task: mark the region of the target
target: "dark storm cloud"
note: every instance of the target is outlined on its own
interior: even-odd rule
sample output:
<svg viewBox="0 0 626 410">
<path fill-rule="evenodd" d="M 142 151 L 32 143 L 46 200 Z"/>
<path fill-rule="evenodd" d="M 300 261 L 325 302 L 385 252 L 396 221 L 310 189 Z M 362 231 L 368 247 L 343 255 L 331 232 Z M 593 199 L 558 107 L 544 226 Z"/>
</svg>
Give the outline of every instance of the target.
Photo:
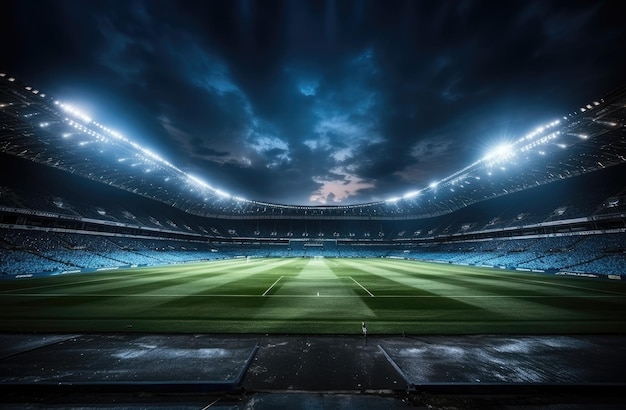
<svg viewBox="0 0 626 410">
<path fill-rule="evenodd" d="M 624 58 L 619 46 L 625 38 L 616 4 L 609 1 L 439 1 L 121 1 L 23 1 L 9 2 L 2 17 L 3 57 L 1 68 L 59 97 L 87 103 L 96 118 L 160 154 L 183 169 L 221 189 L 246 198 L 283 203 L 345 204 L 383 199 L 420 188 L 478 159 L 490 144 L 521 135 L 622 84 Z"/>
</svg>

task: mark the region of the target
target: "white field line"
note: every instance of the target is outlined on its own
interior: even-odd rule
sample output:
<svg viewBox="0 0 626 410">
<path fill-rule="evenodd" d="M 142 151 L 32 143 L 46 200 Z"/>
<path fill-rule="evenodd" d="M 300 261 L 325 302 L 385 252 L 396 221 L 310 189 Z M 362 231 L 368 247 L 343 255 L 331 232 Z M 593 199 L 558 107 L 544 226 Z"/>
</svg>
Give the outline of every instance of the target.
<svg viewBox="0 0 626 410">
<path fill-rule="evenodd" d="M 101 278 L 91 279 L 69 283 L 62 283 L 45 285 L 37 286 L 27 287 L 16 289 L 12 289 L 4 290 L 0 291 L 3 294 L 18 291 L 49 288 L 58 287 L 62 287 L 72 285 L 78 285 L 87 284 L 95 282 L 100 282 L 114 280 L 120 280 L 120 277 L 107 277 Z"/>
<path fill-rule="evenodd" d="M 503 275 L 501 277 L 518 281 L 532 283 L 537 283 L 545 285 L 549 285 L 557 287 L 564 287 L 583 290 L 591 292 L 598 292 L 626 296 L 626 294 L 621 292 L 608 290 L 589 288 L 585 287 L 566 284 L 556 282 L 548 282 L 540 280 L 529 279 L 525 278 L 513 277 L 507 277 Z"/>
<path fill-rule="evenodd" d="M 591 292 L 599 292 L 626 296 L 623 292 L 599 289 L 573 285 L 555 282 L 549 282 L 538 279 L 523 278 L 518 276 L 512 276 L 511 274 L 521 275 L 523 273 L 517 272 L 502 272 L 495 268 L 493 272 L 482 271 L 478 272 L 470 272 L 466 275 L 475 276 L 481 276 L 489 278 L 512 280 L 536 284 L 548 285 L 558 287 L 563 287 L 583 290 Z M 403 268 L 406 261 L 407 264 L 414 263 L 413 261 L 408 261 L 394 260 L 393 263 L 405 274 L 409 274 L 413 272 Z M 420 264 L 434 265 L 435 268 L 442 264 L 419 261 Z M 426 275 L 437 275 L 440 273 L 426 273 Z M 465 267 L 463 266 L 453 265 L 459 267 Z M 381 266 L 379 262 L 377 266 Z M 441 265 L 445 267 L 449 265 Z M 440 272 L 442 269 L 438 269 Z"/>
<path fill-rule="evenodd" d="M 281 276 L 262 294 L 262 296 L 266 296 L 269 291 L 284 277 L 284 276 L 285 275 Z"/>
<path fill-rule="evenodd" d="M 98 272 L 78 274 L 74 274 L 77 280 L 70 283 L 52 283 L 48 285 L 34 286 L 30 286 L 21 288 L 0 290 L 0 294 L 10 293 L 18 291 L 50 288 L 79 285 L 87 284 L 91 284 L 95 282 L 104 282 L 114 280 L 118 281 L 133 280 L 151 276 L 160 275 L 160 273 L 155 274 L 154 269 L 163 270 L 169 267 L 175 268 L 182 268 L 185 272 L 167 273 L 168 276 L 173 275 L 172 278 L 177 276 L 180 277 L 184 275 L 195 276 L 204 275 L 217 272 L 221 265 L 234 264 L 235 260 L 229 260 L 210 262 L 201 262 L 197 263 L 193 262 L 188 265 L 152 266 L 147 267 L 145 271 L 141 272 L 135 272 L 131 275 L 123 275 L 124 269 L 107 271 L 113 273 L 123 273 L 119 275 L 96 278 L 85 278 L 85 280 L 78 279 L 82 275 L 96 275 L 106 273 L 104 272 Z M 206 270 L 206 263 L 211 263 L 211 270 Z M 66 278 L 71 276 L 69 275 L 58 275 L 59 278 Z M 196 269 L 205 269 L 204 271 L 196 273 Z M 192 265 L 198 265 L 197 268 Z M 188 269 L 191 272 L 186 272 Z"/>
<path fill-rule="evenodd" d="M 116 271 L 108 271 L 112 273 L 120 273 L 121 275 L 110 276 L 97 278 L 91 278 L 83 280 L 79 280 L 69 283 L 65 282 L 45 285 L 25 287 L 21 288 L 13 289 L 0 290 L 0 294 L 10 294 L 17 291 L 27 291 L 31 290 L 70 286 L 87 284 L 91 284 L 95 282 L 114 281 L 124 281 L 140 279 L 144 277 L 157 276 L 165 273 L 173 278 L 178 277 L 182 277 L 183 275 L 194 276 L 207 275 L 205 274 L 214 273 L 212 270 L 201 272 L 191 271 L 190 266 L 186 266 L 180 265 L 171 265 L 171 267 L 183 267 L 185 271 L 190 270 L 190 272 L 180 273 L 165 272 L 157 273 L 151 271 L 136 273 L 125 275 L 122 270 Z M 95 272 L 88 274 L 76 274 L 77 280 L 79 275 L 101 274 L 106 272 Z M 210 267 L 219 268 L 217 264 L 221 262 L 216 262 Z M 225 261 L 221 261 L 222 265 L 224 263 L 232 262 L 232 260 Z M 69 277 L 69 275 L 60 275 L 59 278 L 63 277 L 64 278 Z M 203 268 L 207 262 L 203 263 L 199 263 Z M 255 268 L 247 268 L 251 270 Z M 148 267 L 150 270 L 152 267 Z M 162 279 L 156 279 L 159 281 Z"/>
<path fill-rule="evenodd" d="M 276 295 L 230 294 L 176 294 L 172 293 L 154 294 L 146 294 L 138 293 L 134 294 L 112 293 L 89 293 L 85 294 L 73 293 L 13 293 L 11 294 L 3 294 L 3 297 L 40 297 L 44 298 L 49 297 L 93 297 L 97 298 L 114 297 L 147 298 L 157 297 L 166 298 L 212 298 L 219 297 L 223 298 L 234 297 L 247 297 L 252 298 L 264 296 L 267 297 L 296 297 L 298 298 L 317 297 L 316 295 L 293 294 L 294 295 L 284 294 Z M 537 299 L 551 299 L 555 298 L 568 299 L 624 299 L 624 296 L 612 295 L 590 295 L 586 296 L 572 295 L 562 296 L 564 295 L 451 295 L 447 296 L 441 295 L 380 295 L 376 296 L 372 295 L 372 297 L 383 298 L 432 299 L 439 299 L 452 297 L 457 298 L 514 298 Z M 318 297 L 338 298 L 360 298 L 363 296 L 355 295 L 321 295 Z"/>
<path fill-rule="evenodd" d="M 349 278 L 353 281 L 364 290 L 372 297 L 375 297 L 372 293 L 357 281 L 353 278 L 350 276 Z"/>
<path fill-rule="evenodd" d="M 158 275 L 152 271 L 148 271 L 133 273 L 132 275 L 123 273 L 123 270 L 119 270 L 107 271 L 113 273 L 118 273 L 118 275 L 95 278 L 85 278 L 85 280 L 78 280 L 68 283 L 65 282 L 45 285 L 25 287 L 17 289 L 9 289 L 0 291 L 1 294 L 24 290 L 24 291 L 49 288 L 70 286 L 87 284 L 91 284 L 95 282 L 102 282 L 115 280 L 116 281 L 123 281 L 139 279 L 146 277 Z M 95 273 L 75 274 L 76 279 L 79 279 L 79 275 L 102 274 L 106 272 L 93 272 Z M 66 278 L 71 275 L 61 275 L 57 278 Z M 170 265 L 179 267 L 183 265 Z M 172 275 L 172 273 L 168 273 L 168 275 Z"/>
</svg>

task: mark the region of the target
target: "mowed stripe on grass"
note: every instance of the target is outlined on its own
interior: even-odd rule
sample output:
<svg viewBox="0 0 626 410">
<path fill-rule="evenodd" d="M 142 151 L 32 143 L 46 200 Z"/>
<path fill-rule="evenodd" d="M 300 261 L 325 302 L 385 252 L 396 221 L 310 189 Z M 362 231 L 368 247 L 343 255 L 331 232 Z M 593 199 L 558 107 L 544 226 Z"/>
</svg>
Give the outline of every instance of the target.
<svg viewBox="0 0 626 410">
<path fill-rule="evenodd" d="M 623 283 L 411 261 L 379 259 L 355 259 L 264 258 L 247 260 L 242 259 L 139 269 L 0 282 L 0 331 L 136 331 L 159 332 L 310 333 L 360 333 L 360 321 L 367 320 L 370 333 L 620 333 L 626 329 L 626 287 Z"/>
</svg>

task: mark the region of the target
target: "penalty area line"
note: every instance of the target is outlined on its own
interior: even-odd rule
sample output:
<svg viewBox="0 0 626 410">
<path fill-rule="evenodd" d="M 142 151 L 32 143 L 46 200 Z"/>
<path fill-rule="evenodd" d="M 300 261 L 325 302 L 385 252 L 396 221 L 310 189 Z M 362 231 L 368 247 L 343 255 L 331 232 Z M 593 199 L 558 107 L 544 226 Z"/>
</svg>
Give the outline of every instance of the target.
<svg viewBox="0 0 626 410">
<path fill-rule="evenodd" d="M 284 277 L 284 276 L 285 275 L 281 276 L 262 294 L 262 296 L 266 296 L 269 291 Z"/>
<path fill-rule="evenodd" d="M 375 297 L 372 293 L 357 281 L 352 277 L 350 275 L 349 278 L 353 281 L 366 292 L 372 297 Z"/>
</svg>

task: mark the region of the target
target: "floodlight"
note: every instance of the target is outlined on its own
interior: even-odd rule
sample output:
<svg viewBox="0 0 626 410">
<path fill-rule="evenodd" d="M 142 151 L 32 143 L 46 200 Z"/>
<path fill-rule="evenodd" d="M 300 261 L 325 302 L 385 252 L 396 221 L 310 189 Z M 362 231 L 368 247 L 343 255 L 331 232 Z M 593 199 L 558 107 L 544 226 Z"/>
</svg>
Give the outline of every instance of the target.
<svg viewBox="0 0 626 410">
<path fill-rule="evenodd" d="M 612 121 L 594 120 L 595 123 L 602 124 L 607 126 L 614 127 L 618 125 L 617 123 Z"/>
<path fill-rule="evenodd" d="M 88 116 L 79 110 L 71 106 L 66 104 L 60 103 L 61 108 L 65 111 L 82 120 L 87 123 L 91 123 L 92 119 Z"/>
<path fill-rule="evenodd" d="M 200 179 L 192 175 L 186 174 L 187 178 L 196 184 L 209 189 L 212 189 L 209 185 Z"/>
<path fill-rule="evenodd" d="M 437 187 L 438 183 L 439 182 L 432 182 L 429 186 L 429 187 L 434 189 L 435 188 Z"/>
<path fill-rule="evenodd" d="M 483 159 L 486 160 L 502 160 L 507 158 L 513 155 L 513 146 L 510 144 L 504 143 L 506 144 L 501 144 L 497 146 L 493 149 L 489 151 Z"/>
<path fill-rule="evenodd" d="M 227 193 L 223 191 L 218 190 L 220 189 L 214 189 L 215 193 L 225 198 L 230 198 L 230 194 Z"/>
</svg>

